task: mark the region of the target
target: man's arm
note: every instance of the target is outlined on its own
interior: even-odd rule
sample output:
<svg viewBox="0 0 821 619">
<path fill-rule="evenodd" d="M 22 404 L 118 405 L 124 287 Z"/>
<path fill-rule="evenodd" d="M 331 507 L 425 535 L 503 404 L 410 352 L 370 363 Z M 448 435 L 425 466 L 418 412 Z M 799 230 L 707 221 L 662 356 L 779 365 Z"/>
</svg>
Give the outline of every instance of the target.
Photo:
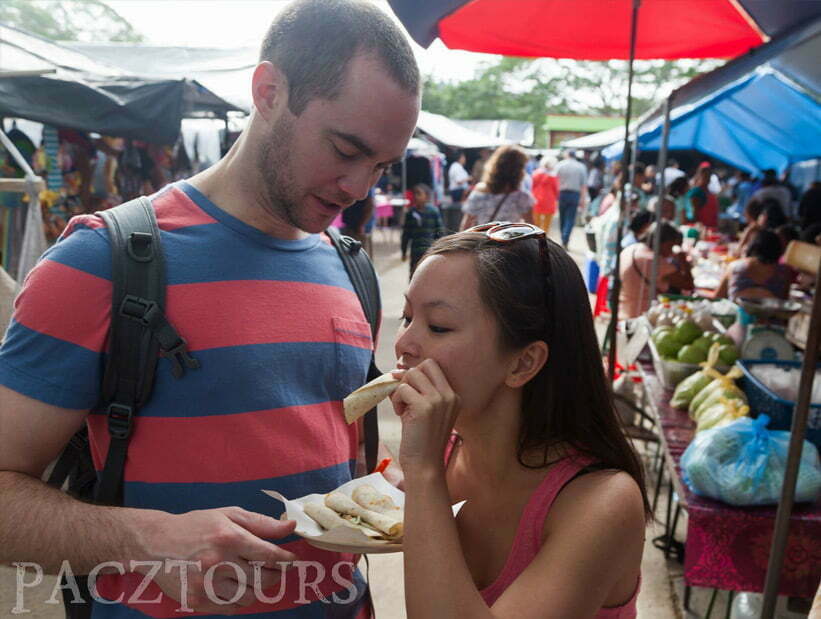
<svg viewBox="0 0 821 619">
<path fill-rule="evenodd" d="M 84 503 L 46 485 L 40 478 L 46 468 L 85 420 L 86 411 L 61 408 L 46 404 L 0 385 L 0 506 L 0 563 L 28 561 L 40 564 L 46 573 L 57 573 L 63 560 L 69 560 L 73 574 L 83 574 L 104 561 L 124 561 L 126 571 L 130 560 L 178 560 L 201 561 L 202 570 L 189 574 L 189 602 L 195 610 L 223 613 L 231 609 L 237 610 L 254 602 L 253 591 L 249 588 L 235 605 L 216 605 L 205 596 L 203 577 L 209 567 L 221 561 L 230 561 L 247 570 L 249 584 L 254 582 L 250 560 L 263 560 L 262 578 L 263 588 L 275 584 L 280 578 L 279 561 L 292 562 L 294 555 L 264 540 L 283 537 L 293 532 L 294 522 L 283 522 L 235 507 L 197 511 L 176 515 L 154 510 L 101 506 Z M 180 593 L 180 570 L 156 575 L 154 582 L 174 600 Z M 217 572 L 214 589 L 218 595 L 224 590 L 229 599 L 237 589 L 234 571 L 230 569 L 225 573 Z"/>
</svg>

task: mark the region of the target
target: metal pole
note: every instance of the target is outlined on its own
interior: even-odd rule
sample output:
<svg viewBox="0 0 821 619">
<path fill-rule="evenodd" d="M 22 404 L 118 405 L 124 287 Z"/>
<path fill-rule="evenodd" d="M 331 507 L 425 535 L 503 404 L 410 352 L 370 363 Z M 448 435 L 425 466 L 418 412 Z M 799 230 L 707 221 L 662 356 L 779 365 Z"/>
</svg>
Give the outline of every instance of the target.
<svg viewBox="0 0 821 619">
<path fill-rule="evenodd" d="M 821 277 L 821 264 L 818 264 L 811 318 L 803 362 L 797 402 L 794 410 L 791 428 L 789 452 L 780 501 L 779 501 L 764 588 L 764 598 L 761 619 L 770 619 L 774 617 L 783 560 L 788 539 L 790 519 L 794 503 L 795 490 L 806 429 L 813 382 L 815 375 L 819 346 L 821 342 Z"/>
<path fill-rule="evenodd" d="M 628 154 L 630 126 L 632 106 L 633 67 L 635 55 L 638 16 L 641 0 L 633 0 L 632 7 L 630 42 L 630 53 L 628 69 L 628 88 L 625 118 L 624 144 L 622 158 L 622 168 L 623 180 L 618 207 L 619 211 L 616 242 L 616 256 L 610 300 L 611 312 L 611 320 L 608 330 L 609 343 L 608 362 L 608 370 L 610 381 L 614 381 L 616 362 L 617 332 L 619 298 L 621 285 L 620 276 L 620 259 L 623 224 L 626 208 L 625 188 L 628 180 L 633 180 L 630 175 Z"/>
<path fill-rule="evenodd" d="M 671 93 L 663 102 L 663 113 L 664 117 L 661 143 L 657 163 L 657 169 L 660 176 L 659 178 L 655 217 L 655 228 L 653 242 L 653 250 L 654 254 L 651 273 L 650 301 L 656 298 L 659 263 L 660 259 L 661 215 L 666 194 L 665 176 L 664 171 L 666 167 L 670 125 L 670 114 L 674 93 Z"/>
</svg>

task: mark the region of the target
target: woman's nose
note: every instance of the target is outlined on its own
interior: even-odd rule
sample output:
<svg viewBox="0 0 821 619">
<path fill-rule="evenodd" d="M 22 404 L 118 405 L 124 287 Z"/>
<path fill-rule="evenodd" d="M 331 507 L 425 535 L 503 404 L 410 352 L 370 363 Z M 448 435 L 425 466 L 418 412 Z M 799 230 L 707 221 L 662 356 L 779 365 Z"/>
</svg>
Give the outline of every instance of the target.
<svg viewBox="0 0 821 619">
<path fill-rule="evenodd" d="M 418 358 L 420 351 L 420 347 L 415 334 L 412 322 L 408 327 L 400 328 L 395 341 L 395 350 L 396 358 L 408 362 Z"/>
</svg>

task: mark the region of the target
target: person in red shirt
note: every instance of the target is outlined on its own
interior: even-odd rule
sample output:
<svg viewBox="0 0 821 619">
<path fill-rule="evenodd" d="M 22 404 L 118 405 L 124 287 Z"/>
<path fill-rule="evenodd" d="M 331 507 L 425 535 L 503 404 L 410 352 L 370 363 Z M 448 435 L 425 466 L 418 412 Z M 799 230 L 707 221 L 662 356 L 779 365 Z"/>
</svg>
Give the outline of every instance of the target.
<svg viewBox="0 0 821 619">
<path fill-rule="evenodd" d="M 693 185 L 686 197 L 691 203 L 695 213 L 695 220 L 701 223 L 705 226 L 715 228 L 718 226 L 718 204 L 716 195 L 709 191 L 708 187 L 710 182 L 711 174 L 711 168 L 703 163 L 694 176 L 693 181 Z"/>
<path fill-rule="evenodd" d="M 558 179 L 553 172 L 554 160 L 548 157 L 543 157 L 539 168 L 532 175 L 532 192 L 536 201 L 533 208 L 533 222 L 541 229 L 549 233 L 551 221 L 556 211 L 559 188 Z"/>
</svg>

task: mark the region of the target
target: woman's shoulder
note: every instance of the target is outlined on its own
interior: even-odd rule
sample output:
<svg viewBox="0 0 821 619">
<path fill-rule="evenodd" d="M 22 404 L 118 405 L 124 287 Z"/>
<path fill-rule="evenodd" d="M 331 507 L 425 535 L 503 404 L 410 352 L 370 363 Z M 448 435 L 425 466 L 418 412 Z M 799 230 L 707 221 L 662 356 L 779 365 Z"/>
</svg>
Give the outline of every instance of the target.
<svg viewBox="0 0 821 619">
<path fill-rule="evenodd" d="M 645 525 L 644 501 L 639 485 L 631 475 L 624 471 L 609 469 L 586 473 L 568 483 L 556 498 L 545 525 L 555 531 L 556 529 L 595 526 L 609 527 L 616 523 L 631 530 L 643 532 Z"/>
</svg>

